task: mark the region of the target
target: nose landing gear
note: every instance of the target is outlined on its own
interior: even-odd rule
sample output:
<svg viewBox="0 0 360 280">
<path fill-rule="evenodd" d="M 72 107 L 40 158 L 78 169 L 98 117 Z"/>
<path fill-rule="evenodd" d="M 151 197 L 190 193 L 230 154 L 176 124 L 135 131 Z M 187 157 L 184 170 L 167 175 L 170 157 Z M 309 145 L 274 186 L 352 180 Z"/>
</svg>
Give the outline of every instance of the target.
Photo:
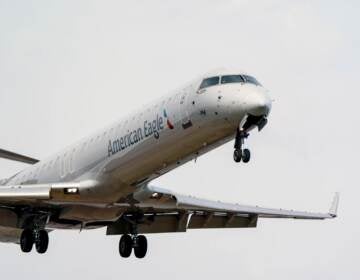
<svg viewBox="0 0 360 280">
<path fill-rule="evenodd" d="M 245 163 L 249 162 L 251 157 L 251 153 L 249 149 L 243 149 L 244 141 L 249 135 L 247 132 L 238 129 L 236 134 L 234 147 L 235 149 L 233 155 L 234 161 L 236 162 L 240 162 L 241 160 Z"/>
</svg>

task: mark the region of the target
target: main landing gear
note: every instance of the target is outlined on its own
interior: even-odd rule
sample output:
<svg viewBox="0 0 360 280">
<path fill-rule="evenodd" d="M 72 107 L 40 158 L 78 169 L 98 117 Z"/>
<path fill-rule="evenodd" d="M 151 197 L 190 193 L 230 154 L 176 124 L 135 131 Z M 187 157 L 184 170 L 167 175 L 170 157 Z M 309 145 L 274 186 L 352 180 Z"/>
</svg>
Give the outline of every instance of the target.
<svg viewBox="0 0 360 280">
<path fill-rule="evenodd" d="M 130 257 L 132 250 L 133 249 L 134 249 L 134 253 L 137 258 L 144 258 L 147 252 L 147 240 L 145 236 L 143 235 L 130 235 L 126 234 L 121 237 L 119 244 L 119 252 L 121 256 L 122 257 L 126 258 Z"/>
<path fill-rule="evenodd" d="M 38 230 L 24 229 L 21 235 L 20 240 L 20 247 L 22 251 L 22 252 L 27 253 L 31 252 L 32 249 L 34 244 L 35 244 L 36 251 L 40 254 L 44 254 L 47 250 L 48 249 L 49 239 L 48 234 L 46 230 Z"/>
<path fill-rule="evenodd" d="M 243 149 L 244 141 L 249 135 L 247 132 L 238 129 L 236 135 L 235 140 L 233 157 L 235 162 L 240 162 L 241 160 L 245 163 L 249 162 L 251 157 L 251 154 L 249 149 Z"/>
</svg>

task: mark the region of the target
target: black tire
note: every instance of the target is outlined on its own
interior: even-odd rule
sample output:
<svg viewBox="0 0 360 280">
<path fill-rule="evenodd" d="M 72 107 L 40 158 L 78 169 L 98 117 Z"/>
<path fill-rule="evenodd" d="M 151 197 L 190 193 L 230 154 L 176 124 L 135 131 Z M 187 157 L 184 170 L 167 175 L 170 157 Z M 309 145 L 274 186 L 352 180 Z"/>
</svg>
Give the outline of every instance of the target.
<svg viewBox="0 0 360 280">
<path fill-rule="evenodd" d="M 138 236 L 137 237 L 137 245 L 134 249 L 134 253 L 137 258 L 144 258 L 147 252 L 147 240 L 145 236 L 144 235 L 140 235 Z"/>
<path fill-rule="evenodd" d="M 32 230 L 28 229 L 24 229 L 22 233 L 20 239 L 20 247 L 22 251 L 22 252 L 27 253 L 31 252 L 34 243 L 34 239 Z"/>
<path fill-rule="evenodd" d="M 48 234 L 46 230 L 41 230 L 38 232 L 38 236 L 36 241 L 35 242 L 36 251 L 40 254 L 44 254 L 47 250 L 48 249 L 49 239 Z"/>
<path fill-rule="evenodd" d="M 246 149 L 243 150 L 242 159 L 244 163 L 248 163 L 250 161 L 251 155 L 250 150 Z"/>
<path fill-rule="evenodd" d="M 242 155 L 241 150 L 235 149 L 233 154 L 233 158 L 236 163 L 237 161 L 237 163 L 241 161 L 242 157 Z"/>
<path fill-rule="evenodd" d="M 130 257 L 132 251 L 133 243 L 132 239 L 130 235 L 125 234 L 125 235 L 122 236 L 119 243 L 119 252 L 121 257 L 126 258 Z"/>
</svg>

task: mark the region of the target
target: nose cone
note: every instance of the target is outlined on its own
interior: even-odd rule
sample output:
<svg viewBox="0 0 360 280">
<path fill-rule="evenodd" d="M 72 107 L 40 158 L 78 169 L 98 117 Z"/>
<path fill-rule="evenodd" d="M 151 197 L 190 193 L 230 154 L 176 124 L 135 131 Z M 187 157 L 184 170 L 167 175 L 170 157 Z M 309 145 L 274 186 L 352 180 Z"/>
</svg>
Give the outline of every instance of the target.
<svg viewBox="0 0 360 280">
<path fill-rule="evenodd" d="M 256 116 L 266 116 L 270 113 L 271 107 L 271 101 L 270 97 L 266 92 L 262 91 L 256 91 L 258 92 L 253 92 L 251 93 L 247 96 L 246 109 L 249 114 Z"/>
</svg>

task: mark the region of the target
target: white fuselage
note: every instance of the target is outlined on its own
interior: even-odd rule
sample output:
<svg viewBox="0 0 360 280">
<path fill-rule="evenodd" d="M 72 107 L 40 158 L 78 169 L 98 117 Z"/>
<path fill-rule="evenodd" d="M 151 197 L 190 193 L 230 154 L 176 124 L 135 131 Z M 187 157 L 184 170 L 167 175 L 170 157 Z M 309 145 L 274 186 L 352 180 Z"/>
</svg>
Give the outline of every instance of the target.
<svg viewBox="0 0 360 280">
<path fill-rule="evenodd" d="M 230 140 L 234 137 L 241 121 L 249 114 L 255 116 L 268 115 L 271 106 L 271 102 L 265 90 L 262 86 L 251 83 L 231 83 L 214 85 L 198 90 L 203 78 L 235 73 L 220 72 L 205 76 L 166 96 L 98 132 L 67 148 L 61 152 L 26 169 L 9 179 L 5 185 L 23 185 L 68 182 L 91 182 L 80 187 L 80 195 L 76 197 L 76 201 L 89 201 L 101 203 L 109 203 L 121 201 L 134 191 L 137 187 L 218 146 Z"/>
</svg>

